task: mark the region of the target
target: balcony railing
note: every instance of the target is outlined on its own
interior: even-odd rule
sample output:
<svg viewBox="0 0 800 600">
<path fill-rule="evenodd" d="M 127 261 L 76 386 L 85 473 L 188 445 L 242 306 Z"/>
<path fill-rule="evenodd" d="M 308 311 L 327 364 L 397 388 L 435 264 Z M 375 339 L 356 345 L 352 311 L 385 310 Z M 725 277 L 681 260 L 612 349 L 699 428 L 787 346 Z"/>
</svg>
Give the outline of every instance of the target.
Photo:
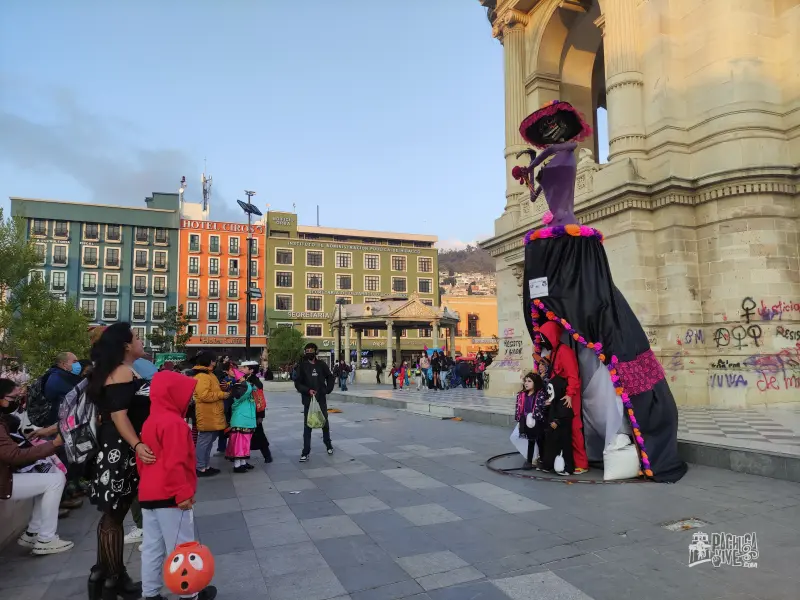
<svg viewBox="0 0 800 600">
<path fill-rule="evenodd" d="M 228 290 L 227 297 L 230 298 L 235 299 L 239 298 L 239 294 L 238 290 Z"/>
<path fill-rule="evenodd" d="M 52 290 L 55 291 L 65 291 L 66 287 L 66 284 L 59 284 L 53 283 L 52 286 Z"/>
<path fill-rule="evenodd" d="M 162 312 L 160 313 L 154 313 L 152 317 L 152 320 L 155 321 L 163 321 L 164 319 L 164 313 Z"/>
<path fill-rule="evenodd" d="M 190 266 L 188 271 L 190 275 L 199 275 L 200 273 L 200 267 L 198 266 Z"/>
<path fill-rule="evenodd" d="M 234 277 L 238 277 L 240 273 L 238 268 L 229 268 L 228 273 L 229 276 Z"/>
<path fill-rule="evenodd" d="M 188 297 L 195 298 L 199 298 L 199 290 L 191 290 L 191 288 L 188 292 Z"/>
<path fill-rule="evenodd" d="M 219 295 L 219 290 L 210 290 L 208 296 L 209 298 L 214 299 L 219 298 L 220 294 Z"/>
<path fill-rule="evenodd" d="M 117 312 L 115 311 L 104 311 L 103 314 L 103 318 L 107 320 L 116 320 L 117 318 Z"/>
<path fill-rule="evenodd" d="M 162 231 L 157 231 L 155 235 L 155 243 L 157 244 L 161 244 L 163 245 L 168 243 L 168 237 L 166 232 Z"/>
<path fill-rule="evenodd" d="M 201 251 L 201 245 L 198 243 L 190 243 L 189 248 L 189 252 L 198 253 Z"/>
<path fill-rule="evenodd" d="M 92 294 L 97 292 L 97 286 L 95 285 L 90 286 L 82 285 L 82 289 L 81 287 L 83 293 L 92 293 Z"/>
<path fill-rule="evenodd" d="M 86 266 L 92 266 L 96 267 L 98 264 L 97 258 L 90 258 L 84 257 L 83 261 L 83 265 Z"/>
<path fill-rule="evenodd" d="M 215 267 L 210 267 L 209 270 L 209 275 L 212 276 L 219 276 L 220 269 L 218 268 L 220 267 L 213 268 Z"/>
<path fill-rule="evenodd" d="M 167 267 L 166 262 L 162 262 L 158 261 L 154 263 L 154 269 L 159 270 L 166 270 Z"/>
<path fill-rule="evenodd" d="M 105 286 L 104 289 L 104 293 L 109 294 L 118 294 L 119 290 L 118 286 Z"/>
<path fill-rule="evenodd" d="M 227 315 L 227 320 L 230 321 L 238 321 L 239 317 L 238 313 L 233 313 L 229 312 Z"/>
<path fill-rule="evenodd" d="M 147 288 L 145 287 L 134 287 L 134 293 L 137 294 L 146 294 L 147 292 Z"/>
<path fill-rule="evenodd" d="M 120 259 L 118 258 L 107 258 L 105 262 L 106 267 L 114 267 L 116 268 L 120 266 Z"/>
<path fill-rule="evenodd" d="M 135 263 L 135 268 L 140 269 L 147 268 L 147 261 L 136 260 Z"/>
<path fill-rule="evenodd" d="M 67 263 L 67 257 L 65 256 L 54 256 L 53 259 L 53 264 L 56 265 L 66 265 Z"/>
<path fill-rule="evenodd" d="M 154 288 L 153 293 L 153 295 L 158 296 L 162 296 L 166 295 L 166 289 L 164 288 Z"/>
<path fill-rule="evenodd" d="M 133 316 L 133 320 L 138 321 L 144 321 L 146 317 L 145 313 L 140 313 L 134 312 Z"/>
<path fill-rule="evenodd" d="M 121 233 L 119 232 L 107 232 L 106 235 L 106 240 L 108 241 L 119 242 L 121 239 Z"/>
<path fill-rule="evenodd" d="M 219 320 L 219 316 L 218 313 L 209 313 L 208 316 L 208 320 L 211 321 L 217 321 Z"/>
<path fill-rule="evenodd" d="M 147 232 L 137 232 L 135 236 L 135 240 L 138 242 L 147 242 L 149 238 L 149 236 Z"/>
<path fill-rule="evenodd" d="M 69 233 L 68 229 L 66 228 L 61 229 L 57 227 L 54 231 L 54 237 L 63 239 L 68 237 Z"/>
<path fill-rule="evenodd" d="M 234 247 L 229 247 L 229 254 L 232 255 L 236 256 L 240 254 L 240 247 L 238 246 Z"/>
</svg>

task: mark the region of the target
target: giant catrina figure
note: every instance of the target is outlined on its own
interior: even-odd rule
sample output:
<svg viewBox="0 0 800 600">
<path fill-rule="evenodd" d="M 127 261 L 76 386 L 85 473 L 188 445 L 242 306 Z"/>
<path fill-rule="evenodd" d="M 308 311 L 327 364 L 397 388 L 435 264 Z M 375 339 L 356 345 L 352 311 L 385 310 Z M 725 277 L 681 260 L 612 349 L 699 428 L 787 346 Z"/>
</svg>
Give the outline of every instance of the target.
<svg viewBox="0 0 800 600">
<path fill-rule="evenodd" d="M 562 342 L 568 342 L 576 349 L 582 382 L 582 414 L 587 454 L 590 461 L 602 461 L 603 451 L 619 432 L 632 434 L 639 450 L 643 474 L 657 481 L 676 482 L 686 473 L 686 464 L 678 457 L 677 444 L 678 412 L 662 367 L 651 349 L 642 327 L 629 305 L 613 282 L 600 231 L 579 223 L 574 213 L 574 194 L 576 175 L 575 151 L 578 142 L 591 135 L 591 129 L 568 102 L 554 101 L 527 117 L 520 126 L 520 133 L 527 142 L 544 150 L 538 155 L 532 150 L 524 151 L 533 157 L 529 167 L 514 167 L 513 176 L 531 189 L 531 202 L 543 191 L 550 210 L 544 215 L 545 228 L 529 232 L 525 237 L 524 313 L 535 351 L 535 360 L 541 360 L 542 343 L 549 345 L 539 330 L 546 321 L 555 321 L 560 327 Z M 540 166 L 535 183 L 530 180 L 535 168 Z"/>
</svg>

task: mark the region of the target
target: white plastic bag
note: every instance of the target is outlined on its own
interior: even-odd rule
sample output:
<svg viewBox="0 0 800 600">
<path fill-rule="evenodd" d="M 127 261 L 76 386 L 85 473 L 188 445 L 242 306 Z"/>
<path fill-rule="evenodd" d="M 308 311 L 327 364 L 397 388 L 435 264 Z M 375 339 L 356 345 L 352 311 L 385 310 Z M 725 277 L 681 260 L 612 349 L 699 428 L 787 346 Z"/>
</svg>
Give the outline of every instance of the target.
<svg viewBox="0 0 800 600">
<path fill-rule="evenodd" d="M 564 472 L 565 466 L 565 461 L 563 457 L 563 451 L 554 459 L 554 471 L 560 474 Z"/>
<path fill-rule="evenodd" d="M 510 437 L 511 442 L 519 453 L 527 460 L 528 442 L 528 438 L 520 438 L 519 433 L 519 425 L 516 425 Z M 533 460 L 535 461 L 539 454 L 538 444 L 534 448 Z"/>
<path fill-rule="evenodd" d="M 528 413 L 526 416 L 526 425 L 529 430 L 533 430 L 535 426 L 535 418 L 533 414 L 534 413 Z"/>
<path fill-rule="evenodd" d="M 603 453 L 604 467 L 604 480 L 610 481 L 637 478 L 640 468 L 639 457 L 635 447 L 627 435 L 618 434 L 612 441 Z"/>
</svg>

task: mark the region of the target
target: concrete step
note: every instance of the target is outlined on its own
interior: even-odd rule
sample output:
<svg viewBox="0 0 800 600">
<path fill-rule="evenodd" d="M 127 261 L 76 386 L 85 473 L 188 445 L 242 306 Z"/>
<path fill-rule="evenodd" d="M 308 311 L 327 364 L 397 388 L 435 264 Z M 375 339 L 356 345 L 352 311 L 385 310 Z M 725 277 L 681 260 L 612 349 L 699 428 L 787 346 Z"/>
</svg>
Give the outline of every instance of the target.
<svg viewBox="0 0 800 600">
<path fill-rule="evenodd" d="M 696 436 L 679 434 L 678 447 L 680 456 L 688 463 L 720 468 L 736 472 L 796 482 L 800 483 L 800 455 L 765 446 L 760 448 L 739 446 L 728 443 L 700 439 Z M 412 399 L 389 397 L 385 394 L 374 394 L 369 391 L 334 392 L 330 395 L 329 406 L 336 402 L 346 402 L 373 405 L 404 411 L 422 416 L 440 418 L 459 418 L 464 421 L 496 426 L 511 430 L 515 426 L 514 415 L 498 407 L 479 406 L 424 402 Z"/>
</svg>

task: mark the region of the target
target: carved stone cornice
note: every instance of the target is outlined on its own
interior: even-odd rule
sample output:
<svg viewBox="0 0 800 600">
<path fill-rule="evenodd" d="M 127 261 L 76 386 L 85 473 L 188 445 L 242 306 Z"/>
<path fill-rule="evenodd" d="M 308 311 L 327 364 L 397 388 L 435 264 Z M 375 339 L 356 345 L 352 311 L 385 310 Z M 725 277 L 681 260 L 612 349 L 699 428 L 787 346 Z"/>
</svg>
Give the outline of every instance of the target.
<svg viewBox="0 0 800 600">
<path fill-rule="evenodd" d="M 530 17 L 526 14 L 517 10 L 509 9 L 498 15 L 493 24 L 492 33 L 493 37 L 501 39 L 505 35 L 507 31 L 517 28 L 522 29 L 530 23 Z"/>
</svg>

